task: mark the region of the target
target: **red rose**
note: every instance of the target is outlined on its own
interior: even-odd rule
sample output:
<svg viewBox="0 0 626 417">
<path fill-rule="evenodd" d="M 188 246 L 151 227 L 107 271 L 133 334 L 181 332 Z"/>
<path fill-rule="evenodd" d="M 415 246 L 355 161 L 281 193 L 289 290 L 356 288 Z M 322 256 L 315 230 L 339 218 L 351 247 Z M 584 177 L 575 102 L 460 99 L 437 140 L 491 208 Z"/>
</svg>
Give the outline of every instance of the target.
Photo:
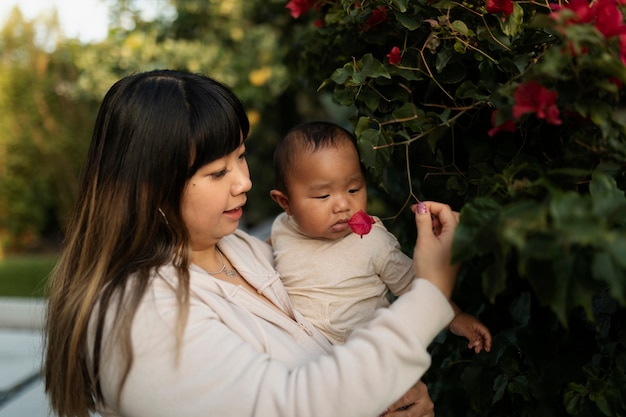
<svg viewBox="0 0 626 417">
<path fill-rule="evenodd" d="M 394 65 L 396 65 L 400 63 L 401 59 L 401 53 L 400 49 L 396 46 L 394 46 L 391 50 L 389 54 L 385 55 L 388 59 L 389 64 Z"/>
<path fill-rule="evenodd" d="M 536 113 L 537 117 L 545 119 L 549 124 L 559 125 L 562 123 L 559 117 L 559 111 L 556 104 L 557 93 L 549 90 L 537 82 L 531 81 L 527 83 L 518 85 L 515 90 L 514 95 L 515 103 L 513 107 L 513 115 L 517 120 L 524 114 L 533 112 Z"/>
<path fill-rule="evenodd" d="M 493 14 L 497 13 L 501 13 L 505 16 L 512 15 L 514 7 L 512 0 L 486 0 L 486 11 Z"/>
<path fill-rule="evenodd" d="M 375 222 L 374 218 L 370 216 L 361 210 L 359 210 L 349 219 L 348 223 L 353 232 L 361 236 L 368 234 L 371 230 L 372 226 Z"/>
</svg>

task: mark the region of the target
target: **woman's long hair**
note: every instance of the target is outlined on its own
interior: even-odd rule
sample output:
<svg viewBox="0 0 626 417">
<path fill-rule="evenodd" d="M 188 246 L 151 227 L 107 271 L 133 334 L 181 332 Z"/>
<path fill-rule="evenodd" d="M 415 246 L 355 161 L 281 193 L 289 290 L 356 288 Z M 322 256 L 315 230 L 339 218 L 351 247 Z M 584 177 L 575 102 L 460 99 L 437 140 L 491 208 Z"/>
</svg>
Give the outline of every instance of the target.
<svg viewBox="0 0 626 417">
<path fill-rule="evenodd" d="M 150 271 L 172 261 L 178 270 L 179 282 L 176 292 L 180 307 L 178 330 L 180 339 L 187 318 L 189 286 L 189 237 L 181 216 L 181 197 L 187 181 L 200 167 L 235 150 L 249 133 L 249 123 L 242 104 L 227 87 L 202 75 L 166 70 L 157 70 L 126 77 L 112 86 L 101 104 L 82 174 L 81 184 L 60 257 L 50 280 L 44 369 L 45 385 L 52 410 L 60 416 L 87 416 L 103 398 L 99 380 L 99 374 L 105 316 L 113 313 L 120 351 L 124 353 L 125 367 L 117 398 L 133 362 L 130 335 L 131 324 L 139 302 L 148 288 Z M 93 351 L 88 353 L 87 331 L 91 319 L 94 328 Z M 126 285 L 131 275 L 134 285 Z M 93 359 L 90 369 L 89 353 Z"/>
</svg>

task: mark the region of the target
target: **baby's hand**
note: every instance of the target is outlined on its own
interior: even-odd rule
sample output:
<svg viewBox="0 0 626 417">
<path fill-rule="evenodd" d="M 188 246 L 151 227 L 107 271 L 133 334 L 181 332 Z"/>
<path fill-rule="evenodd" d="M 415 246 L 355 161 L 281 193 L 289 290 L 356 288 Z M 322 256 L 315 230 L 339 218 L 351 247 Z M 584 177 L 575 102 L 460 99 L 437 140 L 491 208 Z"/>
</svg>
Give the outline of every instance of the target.
<svg viewBox="0 0 626 417">
<path fill-rule="evenodd" d="M 492 337 L 488 328 L 474 316 L 461 312 L 451 321 L 449 328 L 453 334 L 467 338 L 469 342 L 468 344 L 468 348 L 473 349 L 476 353 L 480 353 L 483 349 L 487 352 L 491 351 Z"/>
</svg>

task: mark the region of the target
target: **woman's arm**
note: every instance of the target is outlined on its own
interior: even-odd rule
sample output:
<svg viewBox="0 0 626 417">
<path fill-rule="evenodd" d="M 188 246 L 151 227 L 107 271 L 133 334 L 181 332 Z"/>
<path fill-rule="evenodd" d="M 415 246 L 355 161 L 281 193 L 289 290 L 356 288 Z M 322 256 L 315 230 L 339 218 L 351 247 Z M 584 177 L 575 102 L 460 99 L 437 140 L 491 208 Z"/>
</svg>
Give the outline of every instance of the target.
<svg viewBox="0 0 626 417">
<path fill-rule="evenodd" d="M 453 277 L 431 265 L 424 270 L 437 271 L 434 285 L 423 279 L 416 279 L 409 290 L 388 308 L 379 310 L 368 326 L 355 330 L 345 345 L 333 347 L 331 354 L 312 353 L 310 359 L 292 368 L 273 354 L 272 347 L 301 349 L 301 345 L 293 336 L 286 337 L 272 324 L 249 312 L 237 317 L 231 315 L 226 301 L 231 294 L 214 307 L 192 298 L 187 325 L 181 341 L 178 356 L 175 334 L 178 305 L 173 293 L 166 285 L 154 287 L 143 300 L 133 324 L 134 363 L 123 390 L 120 409 L 113 412 L 118 385 L 120 364 L 114 339 L 109 339 L 107 354 L 103 358 L 101 380 L 104 394 L 110 409 L 103 411 L 128 417 L 185 415 L 189 417 L 213 415 L 230 416 L 350 416 L 375 416 L 404 394 L 424 373 L 430 364 L 427 346 L 452 319 L 453 313 L 448 299 L 438 287 L 451 292 Z M 447 257 L 432 250 L 432 258 L 423 261 L 431 263 Z M 243 334 L 248 329 L 251 335 L 260 335 L 256 341 Z M 418 227 L 433 227 L 426 222 L 418 223 Z"/>
<path fill-rule="evenodd" d="M 431 362 L 426 349 L 431 340 L 445 327 L 452 317 L 452 311 L 446 298 L 433 286 L 424 280 L 416 280 L 411 290 L 401 297 L 388 309 L 382 309 L 368 326 L 355 332 L 345 345 L 335 347 L 330 355 L 311 357 L 309 362 L 291 369 L 280 360 L 260 351 L 226 325 L 217 313 L 199 304 L 192 305 L 187 327 L 182 340 L 180 355 L 177 360 L 175 340 L 176 301 L 163 292 L 156 293 L 141 306 L 133 327 L 134 363 L 123 391 L 119 415 L 129 416 L 169 417 L 173 415 L 198 416 L 216 415 L 249 416 L 257 415 L 288 416 L 374 416 L 386 409 L 394 400 L 399 398 L 422 376 Z M 110 404 L 114 404 L 119 366 L 115 355 L 103 359 L 102 384 L 105 396 Z M 254 326 L 257 318 L 251 317 L 250 325 Z M 299 348 L 294 340 L 294 349 Z"/>
</svg>

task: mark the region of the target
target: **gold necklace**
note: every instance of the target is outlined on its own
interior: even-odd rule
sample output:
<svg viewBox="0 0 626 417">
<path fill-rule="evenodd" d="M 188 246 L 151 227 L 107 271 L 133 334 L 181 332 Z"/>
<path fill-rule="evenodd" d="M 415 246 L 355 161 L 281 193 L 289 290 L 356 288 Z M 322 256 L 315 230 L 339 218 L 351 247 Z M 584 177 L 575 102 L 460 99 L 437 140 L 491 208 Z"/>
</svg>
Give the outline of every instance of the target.
<svg viewBox="0 0 626 417">
<path fill-rule="evenodd" d="M 236 270 L 227 268 L 225 260 L 223 255 L 219 248 L 216 245 L 216 249 L 220 257 L 222 264 L 221 268 L 217 271 L 213 272 L 206 271 L 211 275 L 216 275 L 222 273 L 230 277 L 234 277 L 238 275 Z"/>
</svg>

